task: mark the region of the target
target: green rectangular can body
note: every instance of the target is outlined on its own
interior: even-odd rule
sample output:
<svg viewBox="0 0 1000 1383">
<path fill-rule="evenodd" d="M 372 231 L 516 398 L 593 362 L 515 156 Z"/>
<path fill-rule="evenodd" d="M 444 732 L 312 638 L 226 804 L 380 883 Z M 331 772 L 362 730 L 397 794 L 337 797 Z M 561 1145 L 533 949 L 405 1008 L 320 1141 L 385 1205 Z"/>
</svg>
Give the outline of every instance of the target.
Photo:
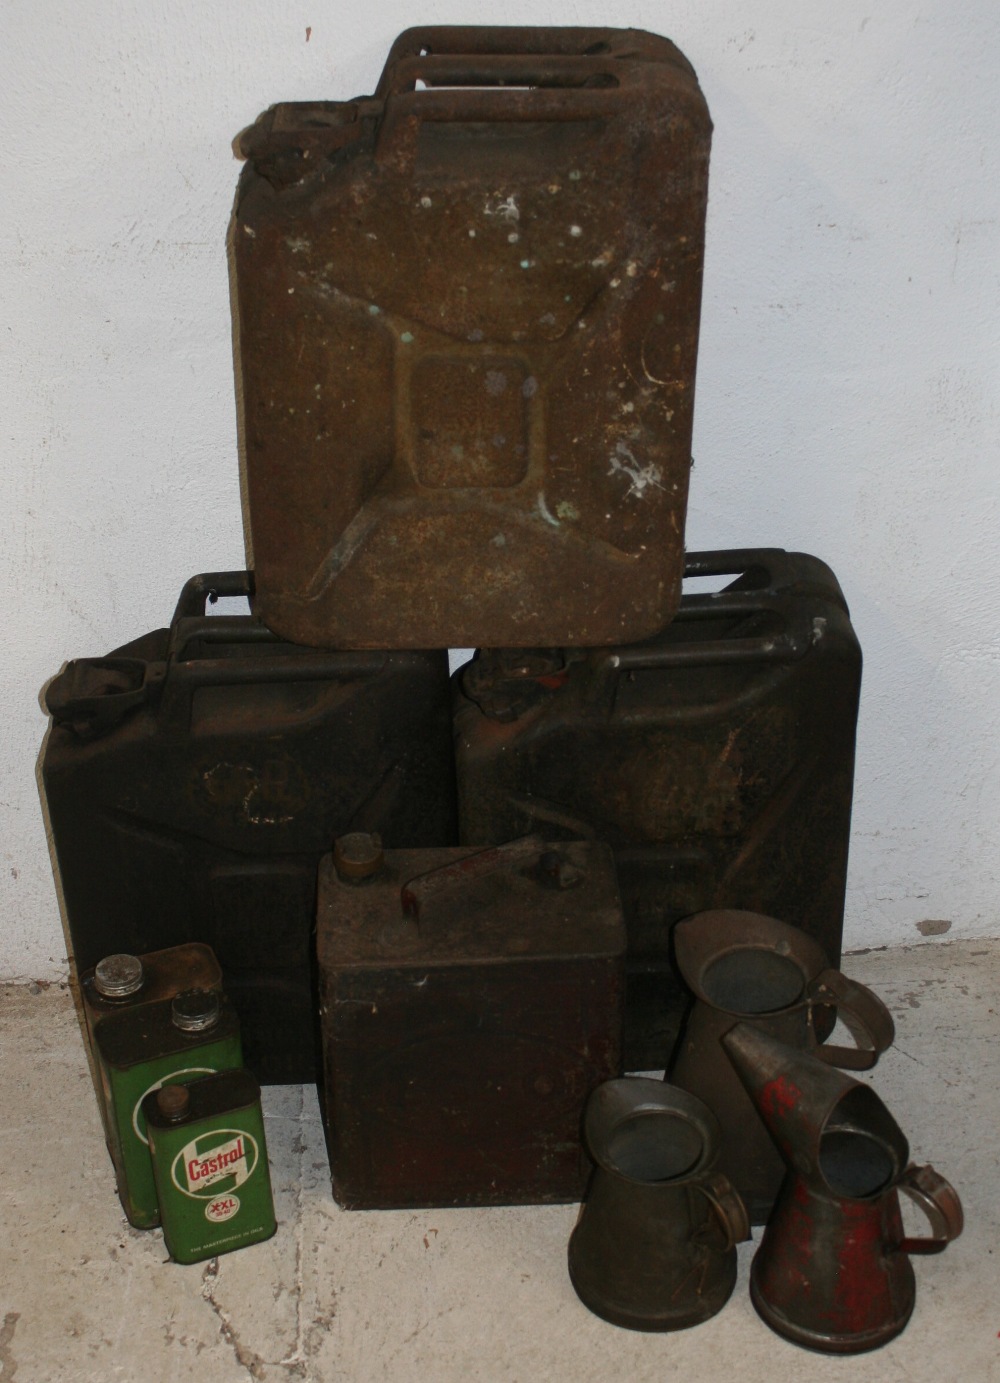
<svg viewBox="0 0 1000 1383">
<path fill-rule="evenodd" d="M 165 1242 L 171 1257 L 178 1263 L 193 1263 L 270 1238 L 276 1229 L 259 1085 L 246 1070 L 232 1070 L 195 1080 L 188 1085 L 189 1106 L 183 1116 L 172 1119 L 160 1108 L 154 1091 L 144 1101 L 151 1159 Z"/>
<path fill-rule="evenodd" d="M 130 1223 L 137 1228 L 153 1228 L 161 1222 L 142 1106 L 143 1098 L 164 1084 L 184 1084 L 214 1072 L 243 1066 L 238 1019 L 228 1000 L 221 995 L 220 1017 L 212 1030 L 190 1034 L 176 1029 L 171 1020 L 171 1000 L 166 1000 L 102 1018 L 95 1028 L 95 1052 L 106 1115 L 106 1125 L 121 1203 Z"/>
</svg>

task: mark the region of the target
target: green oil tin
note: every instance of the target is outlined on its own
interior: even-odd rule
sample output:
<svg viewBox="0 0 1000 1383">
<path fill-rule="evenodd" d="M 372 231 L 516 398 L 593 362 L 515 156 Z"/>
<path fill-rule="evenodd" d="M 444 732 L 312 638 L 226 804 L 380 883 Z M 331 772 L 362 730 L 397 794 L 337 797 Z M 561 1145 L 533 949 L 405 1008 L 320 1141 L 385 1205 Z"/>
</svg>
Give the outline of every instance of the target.
<svg viewBox="0 0 1000 1383">
<path fill-rule="evenodd" d="M 129 1221 L 138 1228 L 151 1228 L 159 1223 L 159 1210 L 142 1109 L 143 1098 L 166 1084 L 183 1084 L 209 1074 L 243 1065 L 238 1019 L 228 999 L 219 992 L 194 988 L 168 999 L 105 1015 L 94 1028 L 95 1054 L 107 1120 L 110 1151 L 115 1167 L 119 1197 Z"/>
<path fill-rule="evenodd" d="M 169 1084 L 146 1096 L 143 1107 L 165 1242 L 171 1257 L 178 1263 L 193 1263 L 270 1238 L 276 1229 L 259 1087 L 253 1075 L 243 1069 L 223 1071 L 182 1085 Z"/>
</svg>

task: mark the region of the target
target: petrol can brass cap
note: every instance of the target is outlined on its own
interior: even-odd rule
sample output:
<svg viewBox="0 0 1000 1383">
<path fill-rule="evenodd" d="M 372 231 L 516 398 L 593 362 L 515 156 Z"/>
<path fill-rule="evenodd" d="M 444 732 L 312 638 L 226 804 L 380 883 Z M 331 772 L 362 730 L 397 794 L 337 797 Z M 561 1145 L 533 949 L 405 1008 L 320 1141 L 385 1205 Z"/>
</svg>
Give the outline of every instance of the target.
<svg viewBox="0 0 1000 1383">
<path fill-rule="evenodd" d="M 171 1016 L 174 1026 L 186 1032 L 199 1032 L 213 1027 L 219 1019 L 221 1009 L 219 992 L 203 989 L 189 989 L 178 994 L 172 999 Z"/>
<path fill-rule="evenodd" d="M 94 977 L 95 988 L 102 997 L 115 999 L 128 997 L 141 989 L 144 979 L 144 968 L 140 957 L 127 953 L 116 953 L 101 960 L 95 968 Z"/>
<path fill-rule="evenodd" d="M 336 872 L 341 879 L 348 881 L 356 881 L 370 877 L 380 869 L 384 856 L 380 835 L 358 832 L 353 832 L 337 838 L 334 843 L 333 855 Z"/>
</svg>

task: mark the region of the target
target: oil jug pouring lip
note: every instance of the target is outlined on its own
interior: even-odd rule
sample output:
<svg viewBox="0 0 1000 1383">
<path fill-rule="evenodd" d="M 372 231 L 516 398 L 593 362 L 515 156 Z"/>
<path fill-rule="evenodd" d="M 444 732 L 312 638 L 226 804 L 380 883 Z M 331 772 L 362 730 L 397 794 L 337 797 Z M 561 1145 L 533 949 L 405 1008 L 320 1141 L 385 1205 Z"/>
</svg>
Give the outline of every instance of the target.
<svg viewBox="0 0 1000 1383">
<path fill-rule="evenodd" d="M 602 1170 L 640 1185 L 676 1188 L 709 1174 L 719 1154 L 721 1132 L 717 1119 L 699 1099 L 660 1080 L 637 1077 L 623 1077 L 605 1082 L 593 1092 L 587 1106 L 584 1123 L 585 1140 L 592 1159 Z M 663 1140 L 662 1130 L 670 1124 L 673 1136 Z M 659 1152 L 649 1149 L 651 1140 L 661 1146 Z M 663 1141 L 670 1143 L 670 1153 L 663 1153 Z"/>
<path fill-rule="evenodd" d="M 762 914 L 739 910 L 718 910 L 699 913 L 678 923 L 673 932 L 677 967 L 697 1000 L 718 1015 L 766 1024 L 805 1010 L 810 1031 L 814 1029 L 814 1012 L 817 1007 L 834 1007 L 855 1041 L 856 1046 L 810 1043 L 816 1057 L 831 1064 L 856 1070 L 870 1069 L 895 1038 L 894 1022 L 884 1003 L 867 987 L 852 980 L 831 965 L 821 945 L 798 928 Z"/>
<path fill-rule="evenodd" d="M 676 962 L 687 984 L 697 999 L 715 1010 L 751 1019 L 808 1006 L 810 981 L 830 968 L 829 960 L 819 943 L 799 929 L 770 917 L 750 911 L 727 909 L 701 912 L 678 922 L 674 930 Z M 745 962 L 752 956 L 759 959 L 761 973 L 747 976 Z"/>
</svg>

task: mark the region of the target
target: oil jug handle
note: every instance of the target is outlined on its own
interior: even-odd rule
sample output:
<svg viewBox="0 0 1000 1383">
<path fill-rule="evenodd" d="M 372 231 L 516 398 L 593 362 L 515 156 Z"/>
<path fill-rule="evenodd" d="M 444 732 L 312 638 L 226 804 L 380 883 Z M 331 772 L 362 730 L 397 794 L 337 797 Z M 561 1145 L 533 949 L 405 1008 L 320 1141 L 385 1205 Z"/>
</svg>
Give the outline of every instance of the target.
<svg viewBox="0 0 1000 1383">
<path fill-rule="evenodd" d="M 743 1200 L 726 1176 L 721 1173 L 714 1173 L 698 1183 L 699 1188 L 709 1202 L 726 1237 L 726 1253 L 737 1244 L 748 1240 L 751 1235 L 749 1219 Z"/>
<path fill-rule="evenodd" d="M 960 1236 L 964 1226 L 964 1217 L 960 1198 L 950 1183 L 929 1164 L 919 1165 L 911 1163 L 905 1170 L 897 1188 L 906 1193 L 925 1213 L 933 1231 L 932 1237 L 904 1238 L 899 1246 L 903 1252 L 914 1254 L 931 1254 L 943 1251 L 951 1241 Z"/>
<path fill-rule="evenodd" d="M 814 1008 L 819 1005 L 832 1005 L 858 1044 L 852 1048 L 825 1043 L 817 1044 L 813 1053 L 826 1063 L 851 1070 L 866 1070 L 875 1065 L 880 1055 L 891 1045 L 895 1035 L 893 1019 L 882 1000 L 870 989 L 832 967 L 820 973 L 810 985 L 808 997 L 810 1028 L 813 1024 Z"/>
</svg>

